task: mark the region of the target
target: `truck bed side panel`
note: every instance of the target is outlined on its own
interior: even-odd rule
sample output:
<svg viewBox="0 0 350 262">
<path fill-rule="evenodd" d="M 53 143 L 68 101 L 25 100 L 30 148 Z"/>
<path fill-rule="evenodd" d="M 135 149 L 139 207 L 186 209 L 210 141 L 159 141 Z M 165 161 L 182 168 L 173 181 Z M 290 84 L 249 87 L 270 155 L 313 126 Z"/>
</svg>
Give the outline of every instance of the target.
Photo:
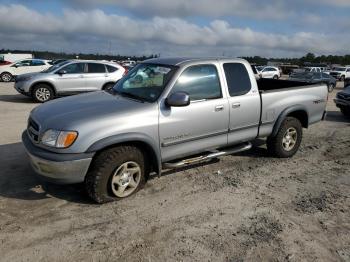
<svg viewBox="0 0 350 262">
<path fill-rule="evenodd" d="M 298 105 L 306 110 L 308 115 L 308 124 L 312 124 L 321 120 L 326 107 L 328 91 L 326 85 L 316 85 L 292 88 L 262 92 L 262 104 L 261 125 L 259 135 L 259 137 L 265 137 L 270 135 L 278 118 L 285 109 Z"/>
</svg>

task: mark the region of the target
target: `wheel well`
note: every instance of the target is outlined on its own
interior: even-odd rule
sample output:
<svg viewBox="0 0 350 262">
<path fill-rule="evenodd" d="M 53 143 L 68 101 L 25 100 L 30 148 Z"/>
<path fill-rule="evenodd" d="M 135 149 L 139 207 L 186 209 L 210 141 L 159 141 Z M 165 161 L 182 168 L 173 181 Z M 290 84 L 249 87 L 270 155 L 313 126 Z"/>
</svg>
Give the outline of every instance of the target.
<svg viewBox="0 0 350 262">
<path fill-rule="evenodd" d="M 299 111 L 295 111 L 288 114 L 287 117 L 293 117 L 299 120 L 304 128 L 307 128 L 308 126 L 308 114 L 303 110 L 297 110 Z"/>
<path fill-rule="evenodd" d="M 103 91 L 108 84 L 113 84 L 114 86 L 115 82 L 108 82 L 104 84 L 102 88 Z"/>
<path fill-rule="evenodd" d="M 155 152 L 151 146 L 144 142 L 140 141 L 131 141 L 129 142 L 124 142 L 110 145 L 98 150 L 95 155 L 94 158 L 101 153 L 101 152 L 114 147 L 130 145 L 138 148 L 143 152 L 147 162 L 151 163 L 150 168 L 150 172 L 155 172 L 157 173 L 161 170 L 158 170 L 158 160 Z"/>
<path fill-rule="evenodd" d="M 51 87 L 54 93 L 55 96 L 57 93 L 55 88 L 51 83 L 47 82 L 38 82 L 36 83 L 35 83 L 31 86 L 29 90 L 30 91 L 30 95 L 31 94 L 33 90 L 37 85 L 41 84 L 45 84 Z"/>
</svg>

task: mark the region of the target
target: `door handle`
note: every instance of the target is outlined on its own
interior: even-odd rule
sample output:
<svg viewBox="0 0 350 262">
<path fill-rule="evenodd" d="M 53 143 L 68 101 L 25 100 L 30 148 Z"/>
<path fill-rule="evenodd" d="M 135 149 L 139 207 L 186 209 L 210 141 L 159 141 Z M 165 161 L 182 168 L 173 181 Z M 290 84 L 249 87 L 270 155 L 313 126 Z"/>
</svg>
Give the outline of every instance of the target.
<svg viewBox="0 0 350 262">
<path fill-rule="evenodd" d="M 222 111 L 224 110 L 224 105 L 217 105 L 219 106 L 215 106 L 215 112 Z"/>
<path fill-rule="evenodd" d="M 236 102 L 238 103 L 233 103 L 232 106 L 232 108 L 236 109 L 234 108 L 240 108 L 240 102 Z"/>
<path fill-rule="evenodd" d="M 79 78 L 84 78 L 84 75 L 79 75 Z"/>
</svg>

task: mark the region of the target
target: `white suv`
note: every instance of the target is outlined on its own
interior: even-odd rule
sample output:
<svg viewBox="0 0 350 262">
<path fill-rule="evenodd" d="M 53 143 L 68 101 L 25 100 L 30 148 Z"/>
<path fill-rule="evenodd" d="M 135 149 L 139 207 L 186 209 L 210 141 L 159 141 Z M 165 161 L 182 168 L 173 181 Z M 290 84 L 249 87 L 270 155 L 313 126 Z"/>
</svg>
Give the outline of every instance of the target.
<svg viewBox="0 0 350 262">
<path fill-rule="evenodd" d="M 29 73 L 40 72 L 47 69 L 52 66 L 52 65 L 47 62 L 49 61 L 38 59 L 24 59 L 26 60 L 22 60 L 6 65 L 0 67 L 0 76 L 1 80 L 5 82 L 9 82 L 16 76 L 23 74 Z"/>
<path fill-rule="evenodd" d="M 281 74 L 278 67 L 268 66 L 266 66 L 260 71 L 259 72 L 260 77 L 262 78 L 279 79 L 281 76 Z"/>
</svg>

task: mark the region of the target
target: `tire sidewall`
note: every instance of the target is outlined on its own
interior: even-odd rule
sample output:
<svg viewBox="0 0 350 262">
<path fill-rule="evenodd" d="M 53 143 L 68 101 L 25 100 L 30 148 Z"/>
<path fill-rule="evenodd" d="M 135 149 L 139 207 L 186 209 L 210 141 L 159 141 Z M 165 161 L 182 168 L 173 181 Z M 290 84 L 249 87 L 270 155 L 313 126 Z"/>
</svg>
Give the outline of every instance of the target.
<svg viewBox="0 0 350 262">
<path fill-rule="evenodd" d="M 89 195 L 93 186 L 94 191 L 99 195 L 99 200 L 93 195 L 94 200 L 101 203 L 124 199 L 129 197 L 133 195 L 141 189 L 144 185 L 146 180 L 145 177 L 146 170 L 145 169 L 145 159 L 142 152 L 135 147 L 125 147 L 128 149 L 121 151 L 119 151 L 124 153 L 120 153 L 114 154 L 112 151 L 109 156 L 109 150 L 103 153 L 99 156 L 99 160 L 92 164 L 92 167 L 86 177 L 85 182 Z M 111 185 L 111 181 L 113 177 L 114 172 L 123 164 L 130 161 L 136 162 L 140 166 L 141 172 L 141 176 L 140 181 L 136 189 L 129 195 L 121 198 L 116 196 L 112 193 Z"/>
<path fill-rule="evenodd" d="M 53 99 L 54 94 L 52 88 L 49 86 L 45 84 L 40 84 L 34 87 L 32 92 L 32 96 L 35 101 L 40 103 L 44 103 L 52 99 Z M 49 99 L 48 99 L 44 101 L 39 100 L 36 96 L 36 93 L 38 89 L 41 89 L 39 88 L 44 88 L 48 90 L 50 92 L 50 96 Z"/>
<path fill-rule="evenodd" d="M 1 74 L 1 80 L 4 82 L 11 82 L 11 81 L 13 78 L 12 74 L 7 72 L 5 72 Z M 9 76 L 9 80 L 5 80 L 4 81 L 3 76 L 7 75 Z"/>
<path fill-rule="evenodd" d="M 286 158 L 289 157 L 293 156 L 298 150 L 300 146 L 302 139 L 302 126 L 299 120 L 293 117 L 287 117 L 283 122 L 274 140 L 275 146 L 275 152 L 278 157 Z M 289 151 L 287 151 L 283 148 L 282 144 L 283 138 L 287 130 L 292 127 L 297 131 L 297 139 L 296 144 L 295 144 L 293 149 Z"/>
</svg>

